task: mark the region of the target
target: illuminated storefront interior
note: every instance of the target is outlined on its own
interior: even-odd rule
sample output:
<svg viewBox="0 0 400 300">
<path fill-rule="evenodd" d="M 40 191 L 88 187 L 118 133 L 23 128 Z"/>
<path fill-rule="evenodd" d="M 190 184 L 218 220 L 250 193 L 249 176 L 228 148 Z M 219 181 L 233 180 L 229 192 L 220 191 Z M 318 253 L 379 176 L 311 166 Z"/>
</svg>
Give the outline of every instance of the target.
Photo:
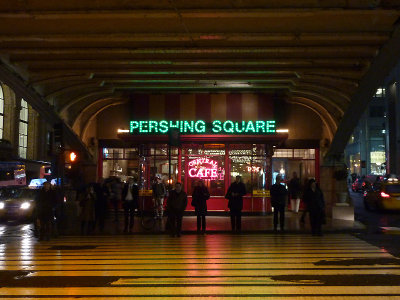
<svg viewBox="0 0 400 300">
<path fill-rule="evenodd" d="M 318 164 L 316 160 L 318 149 L 287 149 L 273 148 L 274 152 L 272 158 L 267 155 L 269 150 L 267 144 L 211 143 L 184 143 L 179 147 L 171 147 L 171 170 L 169 164 L 168 145 L 148 143 L 137 147 L 119 148 L 105 147 L 101 149 L 101 177 L 106 178 L 112 176 L 117 176 L 124 180 L 131 176 L 138 178 L 140 189 L 144 191 L 150 191 L 155 176 L 159 174 L 167 185 L 170 171 L 173 184 L 178 181 L 183 183 L 184 189 L 190 197 L 196 180 L 202 179 L 210 191 L 211 197 L 208 203 L 209 210 L 222 211 L 227 210 L 227 202 L 224 197 L 229 186 L 235 179 L 237 175 L 242 176 L 242 180 L 246 187 L 247 193 L 244 199 L 244 211 L 266 212 L 270 211 L 269 194 L 270 185 L 274 182 L 276 175 L 280 174 L 286 180 L 290 179 L 293 172 L 297 172 L 302 181 L 318 176 Z M 192 209 L 189 204 L 188 209 Z"/>
</svg>

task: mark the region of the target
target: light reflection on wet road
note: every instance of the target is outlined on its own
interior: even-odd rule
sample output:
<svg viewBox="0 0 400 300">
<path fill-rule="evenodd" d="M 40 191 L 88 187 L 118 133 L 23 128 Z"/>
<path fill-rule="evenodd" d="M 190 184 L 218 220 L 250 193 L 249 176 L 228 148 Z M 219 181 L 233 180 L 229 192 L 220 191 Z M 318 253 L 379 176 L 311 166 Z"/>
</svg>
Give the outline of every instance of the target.
<svg viewBox="0 0 400 300">
<path fill-rule="evenodd" d="M 378 235 L 387 238 L 388 245 L 376 247 L 373 233 L 382 225 L 399 226 L 400 215 L 393 213 L 383 213 L 366 212 L 362 206 L 362 196 L 353 193 L 357 217 L 369 222 L 368 234 L 357 235 L 370 243 L 368 243 L 349 234 L 327 234 L 323 237 L 313 237 L 307 234 L 288 234 L 284 235 L 262 234 L 240 235 L 217 234 L 204 236 L 184 235 L 180 239 L 162 235 L 72 236 L 60 237 L 47 242 L 39 242 L 34 238 L 32 224 L 0 224 L 0 297 L 18 299 L 52 299 L 60 297 L 67 299 L 77 297 L 95 299 L 130 298 L 172 299 L 203 298 L 230 299 L 247 298 L 314 299 L 400 299 L 400 260 L 390 254 L 396 246 L 393 236 Z"/>
<path fill-rule="evenodd" d="M 0 296 L 16 299 L 56 298 L 65 296 L 95 299 L 106 298 L 145 298 L 163 299 L 168 298 L 180 299 L 209 297 L 229 299 L 237 297 L 260 298 L 272 298 L 279 295 L 279 299 L 312 299 L 312 296 L 327 299 L 338 297 L 357 299 L 366 299 L 385 295 L 386 299 L 400 297 L 400 261 L 384 251 L 350 235 L 344 234 L 328 234 L 323 237 L 317 237 L 301 234 L 274 235 L 270 234 L 238 235 L 185 235 L 180 238 L 172 238 L 166 235 L 154 235 L 61 237 L 50 241 L 40 242 L 33 238 L 30 226 L 22 225 L 19 229 L 23 234 L 19 237 L 15 235 L 15 230 L 4 229 L 5 243 L 0 244 Z"/>
</svg>

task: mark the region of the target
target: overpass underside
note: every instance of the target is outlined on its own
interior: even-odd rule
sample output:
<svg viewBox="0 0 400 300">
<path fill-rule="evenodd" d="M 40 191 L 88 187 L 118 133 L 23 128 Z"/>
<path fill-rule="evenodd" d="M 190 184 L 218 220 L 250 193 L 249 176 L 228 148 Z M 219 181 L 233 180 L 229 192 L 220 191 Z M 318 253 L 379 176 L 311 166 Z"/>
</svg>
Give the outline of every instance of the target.
<svg viewBox="0 0 400 300">
<path fill-rule="evenodd" d="M 190 120 L 222 121 L 277 120 L 281 129 L 289 129 L 287 147 L 293 149 L 318 141 L 319 159 L 325 158 L 325 165 L 336 166 L 352 131 L 369 100 L 399 57 L 400 47 L 398 31 L 400 1 L 250 1 L 136 1 L 131 3 L 110 0 L 93 3 L 89 0 L 77 1 L 35 1 L 13 2 L 1 1 L 0 14 L 2 25 L 0 29 L 0 80 L 14 90 L 16 99 L 24 99 L 47 121 L 49 131 L 55 123 L 65 122 L 65 144 L 86 154 L 85 160 L 99 161 L 99 140 L 118 140 L 117 129 L 127 129 L 131 120 Z M 36 159 L 49 160 L 45 155 Z"/>
</svg>

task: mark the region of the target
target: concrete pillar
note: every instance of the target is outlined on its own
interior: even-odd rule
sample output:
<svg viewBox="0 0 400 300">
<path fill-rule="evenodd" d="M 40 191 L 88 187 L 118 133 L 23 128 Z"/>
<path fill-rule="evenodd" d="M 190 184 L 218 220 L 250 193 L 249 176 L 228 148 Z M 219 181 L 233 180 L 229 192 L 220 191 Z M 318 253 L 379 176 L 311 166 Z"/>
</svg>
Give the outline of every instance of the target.
<svg viewBox="0 0 400 300">
<path fill-rule="evenodd" d="M 400 170 L 400 154 L 397 152 L 400 151 L 400 136 L 399 127 L 400 119 L 399 115 L 400 111 L 400 105 L 398 99 L 398 84 L 394 83 L 389 86 L 387 91 L 388 95 L 388 108 L 387 112 L 388 124 L 388 155 L 388 172 L 394 174 L 398 174 Z"/>
<path fill-rule="evenodd" d="M 45 144 L 41 144 L 38 143 L 39 139 L 38 122 L 38 115 L 36 111 L 29 105 L 28 106 L 28 142 L 27 155 L 27 159 L 34 160 L 38 159 L 38 146 L 41 145 L 42 148 Z"/>
<path fill-rule="evenodd" d="M 339 170 L 347 169 L 347 168 L 344 162 L 344 153 L 340 155 L 338 153 L 334 156 L 325 157 L 324 163 L 320 168 L 320 186 L 324 195 L 325 203 L 325 210 L 327 217 L 335 219 L 354 220 L 354 208 L 351 202 L 348 194 L 347 179 L 339 180 L 335 179 L 335 172 Z M 346 202 L 341 201 L 343 195 Z"/>
<path fill-rule="evenodd" d="M 334 167 L 330 166 L 321 166 L 320 169 L 320 187 L 324 195 L 326 210 L 327 217 L 332 217 L 332 208 L 334 204 L 335 202 L 336 204 L 336 183 L 333 179 Z"/>
<path fill-rule="evenodd" d="M 368 112 L 369 114 L 368 107 L 366 111 L 363 115 L 360 120 L 360 126 L 361 130 L 360 139 L 360 154 L 361 174 L 359 175 L 367 175 L 367 167 L 369 163 L 369 158 L 370 154 L 369 149 L 370 148 L 369 143 L 369 138 L 368 121 L 367 123 L 368 117 Z M 362 163 L 365 162 L 364 164 Z"/>
<path fill-rule="evenodd" d="M 389 163 L 390 151 L 389 147 L 390 143 L 389 134 L 389 96 L 390 98 L 389 91 L 389 87 L 387 84 L 385 87 L 385 133 L 385 147 L 386 167 L 386 174 L 390 173 L 389 172 Z"/>
<path fill-rule="evenodd" d="M 46 123 L 40 115 L 38 115 L 37 118 L 37 148 L 36 146 L 37 152 L 37 159 L 40 160 L 44 161 L 48 161 L 47 150 L 47 139 L 46 134 L 47 136 L 47 129 L 46 131 L 47 126 Z"/>
</svg>

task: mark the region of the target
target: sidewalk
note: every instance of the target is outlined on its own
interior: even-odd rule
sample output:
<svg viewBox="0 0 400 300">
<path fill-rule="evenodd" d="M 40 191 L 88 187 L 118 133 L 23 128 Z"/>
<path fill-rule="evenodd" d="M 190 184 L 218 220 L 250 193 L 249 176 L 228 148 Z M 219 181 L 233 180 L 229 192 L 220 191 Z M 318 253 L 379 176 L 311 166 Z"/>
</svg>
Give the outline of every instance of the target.
<svg viewBox="0 0 400 300">
<path fill-rule="evenodd" d="M 242 233 L 260 233 L 273 232 L 273 214 L 263 216 L 242 216 Z M 337 220 L 327 219 L 327 224 L 323 225 L 323 233 L 348 233 L 361 232 L 365 229 L 364 225 L 356 221 Z M 208 234 L 217 233 L 230 233 L 231 229 L 229 213 L 225 215 L 211 216 L 207 216 L 206 221 Z M 300 220 L 302 212 L 298 213 L 286 212 L 285 217 L 285 231 L 291 233 L 310 233 L 309 220 L 307 216 L 305 224 L 301 224 Z M 135 234 L 161 234 L 165 233 L 166 217 L 156 220 L 153 228 L 149 230 L 144 229 L 141 224 L 141 218 L 135 215 L 135 222 L 133 232 Z M 111 216 L 107 219 L 105 229 L 103 234 L 123 234 L 124 224 L 124 216 L 120 213 L 118 222 L 114 222 Z M 197 220 L 195 216 L 184 216 L 182 228 L 183 233 L 196 233 Z M 69 228 L 65 234 L 80 234 L 80 230 L 79 226 L 73 226 L 76 228 Z M 96 228 L 95 234 L 100 234 Z"/>
</svg>

